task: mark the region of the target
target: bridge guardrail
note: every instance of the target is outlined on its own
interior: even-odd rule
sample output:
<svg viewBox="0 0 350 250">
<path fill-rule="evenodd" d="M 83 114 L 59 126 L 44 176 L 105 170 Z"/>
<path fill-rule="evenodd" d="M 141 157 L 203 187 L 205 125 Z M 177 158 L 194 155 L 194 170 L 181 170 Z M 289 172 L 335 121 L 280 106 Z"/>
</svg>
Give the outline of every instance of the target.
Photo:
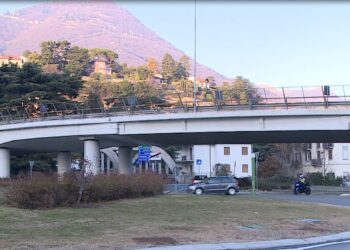
<svg viewBox="0 0 350 250">
<path fill-rule="evenodd" d="M 192 112 L 231 110 L 248 110 L 271 109 L 310 108 L 347 108 L 350 103 L 350 86 L 340 85 L 342 86 L 331 86 L 332 92 L 325 96 L 324 90 L 324 86 L 314 87 L 267 88 L 245 89 L 232 89 L 224 91 L 219 95 L 216 94 L 217 89 L 208 89 L 197 92 L 195 102 L 192 94 L 178 91 L 168 91 L 161 97 L 155 101 L 150 98 L 130 96 L 107 98 L 103 100 L 89 99 L 81 101 L 70 101 L 60 102 L 40 101 L 27 103 L 20 106 L 6 106 L 0 107 L 0 124 L 15 123 L 43 120 L 72 119 L 78 118 L 111 116 L 165 113 Z M 238 97 L 237 93 L 245 93 Z"/>
</svg>

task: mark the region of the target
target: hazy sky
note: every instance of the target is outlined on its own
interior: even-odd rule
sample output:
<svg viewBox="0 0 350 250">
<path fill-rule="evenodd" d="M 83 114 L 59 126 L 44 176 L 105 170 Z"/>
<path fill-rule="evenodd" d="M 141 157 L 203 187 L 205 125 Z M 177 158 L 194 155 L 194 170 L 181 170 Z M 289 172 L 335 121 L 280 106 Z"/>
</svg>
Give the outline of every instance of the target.
<svg viewBox="0 0 350 250">
<path fill-rule="evenodd" d="M 197 61 L 202 63 L 229 77 L 241 75 L 256 83 L 269 83 L 277 86 L 339 84 L 350 84 L 350 2 L 289 2 L 279 1 L 264 2 L 204 1 L 197 0 Z M 152 30 L 192 57 L 194 53 L 194 1 L 176 1 L 172 2 L 148 1 L 125 1 L 120 3 Z M 11 11 L 37 3 L 36 2 L 0 2 L 0 12 Z"/>
</svg>

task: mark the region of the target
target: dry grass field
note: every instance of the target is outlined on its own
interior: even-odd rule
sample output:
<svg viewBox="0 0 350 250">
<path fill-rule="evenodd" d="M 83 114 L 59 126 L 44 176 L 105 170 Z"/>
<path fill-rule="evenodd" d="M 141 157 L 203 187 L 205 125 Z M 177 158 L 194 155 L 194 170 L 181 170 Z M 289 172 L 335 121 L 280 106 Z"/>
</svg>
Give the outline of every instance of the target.
<svg viewBox="0 0 350 250">
<path fill-rule="evenodd" d="M 58 208 L 47 210 L 23 210 L 7 206 L 4 197 L 5 192 L 3 187 L 0 192 L 0 249 L 132 249 L 149 246 L 197 243 L 231 242 L 295 238 L 303 238 L 311 236 L 322 235 L 350 230 L 350 209 L 331 206 L 255 199 L 245 195 L 239 195 L 232 197 L 224 195 L 166 195 L 150 198 L 124 200 L 86 205 L 82 208 Z M 305 218 L 321 220 L 318 222 L 303 222 Z"/>
</svg>

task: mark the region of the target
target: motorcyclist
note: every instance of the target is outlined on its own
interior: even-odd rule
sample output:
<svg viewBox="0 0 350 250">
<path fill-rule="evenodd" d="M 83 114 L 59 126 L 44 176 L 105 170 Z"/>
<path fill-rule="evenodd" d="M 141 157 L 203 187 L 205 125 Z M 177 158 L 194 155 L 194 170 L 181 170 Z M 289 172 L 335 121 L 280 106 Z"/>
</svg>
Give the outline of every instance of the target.
<svg viewBox="0 0 350 250">
<path fill-rule="evenodd" d="M 300 183 L 302 188 L 304 188 L 306 181 L 306 180 L 303 174 L 300 174 L 299 177 L 299 183 Z"/>
</svg>

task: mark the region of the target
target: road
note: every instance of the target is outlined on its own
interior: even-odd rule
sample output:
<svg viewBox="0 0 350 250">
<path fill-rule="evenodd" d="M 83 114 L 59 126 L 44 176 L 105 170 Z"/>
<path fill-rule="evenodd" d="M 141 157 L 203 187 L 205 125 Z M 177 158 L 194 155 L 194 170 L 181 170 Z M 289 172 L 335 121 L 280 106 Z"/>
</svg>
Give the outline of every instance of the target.
<svg viewBox="0 0 350 250">
<path fill-rule="evenodd" d="M 334 205 L 345 206 L 350 206 L 350 196 L 340 196 L 339 193 L 333 192 L 335 193 L 323 192 L 315 192 L 308 196 L 304 194 L 294 195 L 290 189 L 286 191 L 270 192 L 257 192 L 256 197 L 263 199 L 275 199 L 279 200 L 298 201 L 307 202 L 322 203 Z M 188 184 L 177 184 L 176 187 L 176 192 L 182 193 L 186 192 Z M 173 184 L 167 185 L 167 190 L 171 192 L 175 192 L 175 185 Z M 250 192 L 242 191 L 236 195 L 250 195 Z"/>
<path fill-rule="evenodd" d="M 325 250 L 346 250 L 350 249 L 350 241 L 343 241 L 345 242 L 326 243 L 313 246 L 290 248 L 284 250 L 287 250 Z"/>
<path fill-rule="evenodd" d="M 256 195 L 257 197 L 265 199 L 276 199 L 281 200 L 296 201 L 309 202 L 322 203 L 334 205 L 345 206 L 349 206 L 350 208 L 350 196 L 341 196 L 338 194 L 320 193 L 308 195 L 308 196 L 304 194 L 295 195 L 290 192 L 292 191 L 288 192 L 262 192 Z"/>
</svg>

